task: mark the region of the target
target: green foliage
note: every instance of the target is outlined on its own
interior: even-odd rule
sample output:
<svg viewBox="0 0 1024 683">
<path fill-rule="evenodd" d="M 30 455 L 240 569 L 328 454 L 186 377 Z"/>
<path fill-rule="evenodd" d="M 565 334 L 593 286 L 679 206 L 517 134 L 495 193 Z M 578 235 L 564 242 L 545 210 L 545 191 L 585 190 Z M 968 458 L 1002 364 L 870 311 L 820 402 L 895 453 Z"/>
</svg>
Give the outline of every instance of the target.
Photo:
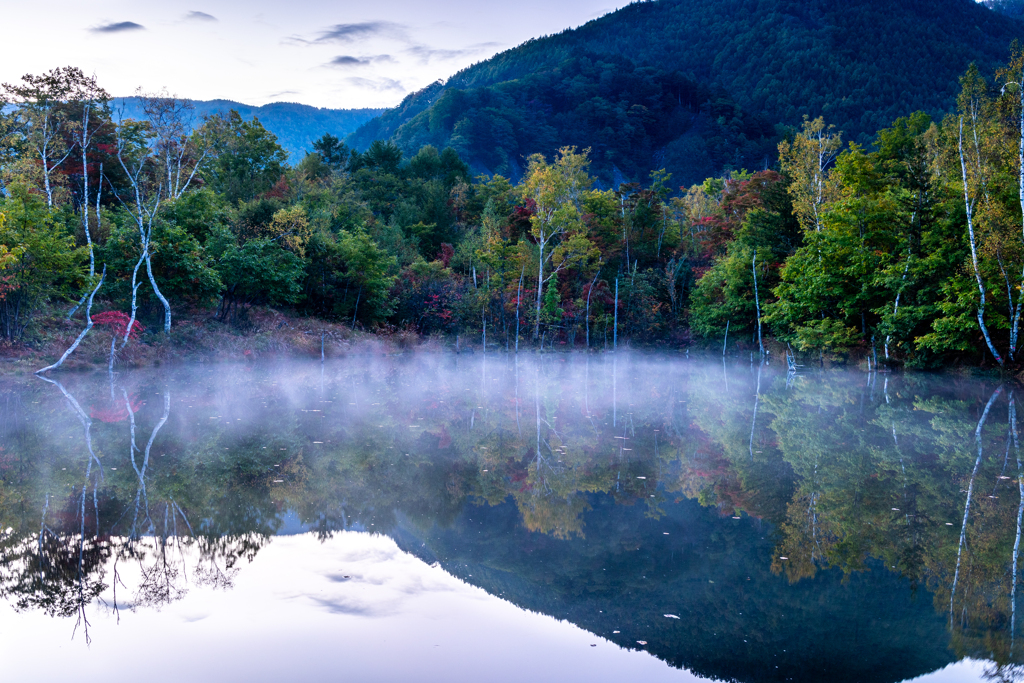
<svg viewBox="0 0 1024 683">
<path fill-rule="evenodd" d="M 153 271 L 163 294 L 175 302 L 185 302 L 193 306 L 202 306 L 210 303 L 221 293 L 222 285 L 211 254 L 194 235 L 179 225 L 159 220 L 154 227 L 151 249 Z M 132 296 L 131 284 L 132 276 L 141 255 L 137 225 L 126 216 L 120 214 L 105 244 L 96 250 L 98 262 L 107 264 L 109 285 L 105 285 L 105 295 L 114 301 L 118 308 L 126 309 L 130 307 Z M 159 304 L 148 285 L 138 289 L 137 300 L 144 311 Z M 144 262 L 137 271 L 137 283 L 148 280 Z"/>
<path fill-rule="evenodd" d="M 203 176 L 209 186 L 233 204 L 242 200 L 249 201 L 269 191 L 282 176 L 287 155 L 277 142 L 276 137 L 262 126 L 258 119 L 245 120 L 233 109 L 226 117 L 214 117 L 209 119 L 198 134 L 204 138 L 214 155 L 213 161 L 203 167 Z"/>
<path fill-rule="evenodd" d="M 49 302 L 62 303 L 79 294 L 79 286 L 95 286 L 87 280 L 87 253 L 85 249 L 76 247 L 73 232 L 67 226 L 62 212 L 48 210 L 40 196 L 29 193 L 25 186 L 16 185 L 11 188 L 11 196 L 0 200 L 0 242 L 4 255 L 4 266 L 0 280 L 3 292 L 0 298 L 0 338 L 10 342 L 21 339 L 41 307 Z"/>
<path fill-rule="evenodd" d="M 634 179 L 647 177 L 655 157 L 679 179 L 693 181 L 728 167 L 757 164 L 773 151 L 776 132 L 771 124 L 744 111 L 723 92 L 683 77 L 679 73 L 643 66 L 619 55 L 585 54 L 532 72 L 509 82 L 468 89 L 451 81 L 443 95 L 425 111 L 416 106 L 400 106 L 347 138 L 352 146 L 373 150 L 384 130 L 401 149 L 410 154 L 426 145 L 453 148 L 475 172 L 496 173 L 517 180 L 523 175 L 521 160 L 533 154 L 554 155 L 561 147 L 591 148 L 595 171 L 603 182 L 611 184 L 618 173 Z"/>
<path fill-rule="evenodd" d="M 240 321 L 249 307 L 255 304 L 293 304 L 302 296 L 303 263 L 299 257 L 266 238 L 257 238 L 239 245 L 234 243 L 228 244 L 218 259 L 217 270 L 224 287 L 217 315 L 222 320 Z"/>
<path fill-rule="evenodd" d="M 176 225 L 201 244 L 206 244 L 212 234 L 229 226 L 233 219 L 233 214 L 223 195 L 217 194 L 208 187 L 184 194 L 181 198 L 164 203 L 162 216 L 167 223 Z"/>
<path fill-rule="evenodd" d="M 395 310 L 391 291 L 397 277 L 393 273 L 397 265 L 395 259 L 379 246 L 363 231 L 341 231 L 338 235 L 322 232 L 315 233 L 308 244 L 304 307 L 315 314 L 330 318 L 350 319 L 353 323 L 359 318 L 369 325 L 386 320 Z"/>
</svg>

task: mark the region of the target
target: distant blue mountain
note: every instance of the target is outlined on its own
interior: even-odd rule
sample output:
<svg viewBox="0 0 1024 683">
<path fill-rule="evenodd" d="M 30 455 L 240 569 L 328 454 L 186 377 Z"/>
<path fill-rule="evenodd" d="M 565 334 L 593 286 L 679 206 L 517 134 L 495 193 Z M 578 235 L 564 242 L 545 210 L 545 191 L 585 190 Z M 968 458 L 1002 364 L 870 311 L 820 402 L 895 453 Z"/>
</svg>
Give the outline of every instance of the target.
<svg viewBox="0 0 1024 683">
<path fill-rule="evenodd" d="M 277 136 L 279 144 L 288 152 L 290 162 L 295 163 L 308 151 L 312 150 L 312 142 L 327 132 L 341 139 L 353 132 L 361 125 L 383 113 L 385 109 L 329 109 L 294 103 L 279 102 L 261 106 L 253 106 L 227 100 L 194 101 L 197 113 L 197 124 L 205 116 L 237 110 L 246 121 L 255 117 L 271 132 Z M 115 109 L 124 104 L 126 117 L 143 118 L 142 107 L 138 97 L 118 98 L 111 104 Z"/>
</svg>

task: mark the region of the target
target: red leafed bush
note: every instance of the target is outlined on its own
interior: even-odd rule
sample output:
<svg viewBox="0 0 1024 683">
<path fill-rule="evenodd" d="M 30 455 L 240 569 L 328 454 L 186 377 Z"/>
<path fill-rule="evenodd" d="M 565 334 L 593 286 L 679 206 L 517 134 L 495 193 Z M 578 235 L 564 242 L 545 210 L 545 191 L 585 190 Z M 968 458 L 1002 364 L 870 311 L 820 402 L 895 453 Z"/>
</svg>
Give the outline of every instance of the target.
<svg viewBox="0 0 1024 683">
<path fill-rule="evenodd" d="M 128 325 L 131 320 L 130 316 L 120 311 L 107 311 L 91 316 L 94 324 L 99 325 L 110 326 L 116 336 L 123 336 Z M 133 324 L 131 332 L 129 336 L 131 340 L 138 341 L 141 335 L 144 330 L 144 326 L 136 320 Z"/>
</svg>

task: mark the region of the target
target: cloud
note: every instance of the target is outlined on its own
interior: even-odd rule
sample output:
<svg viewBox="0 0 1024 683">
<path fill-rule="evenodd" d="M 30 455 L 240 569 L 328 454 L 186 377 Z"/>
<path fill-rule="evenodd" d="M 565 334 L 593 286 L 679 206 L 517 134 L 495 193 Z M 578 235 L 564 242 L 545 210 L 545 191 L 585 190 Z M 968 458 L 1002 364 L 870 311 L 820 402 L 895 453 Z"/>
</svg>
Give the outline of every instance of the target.
<svg viewBox="0 0 1024 683">
<path fill-rule="evenodd" d="M 322 66 L 330 68 L 341 68 L 366 66 L 377 63 L 390 63 L 395 61 L 390 55 L 385 54 L 366 57 L 357 57 L 349 55 L 338 55 Z"/>
<path fill-rule="evenodd" d="M 297 43 L 310 45 L 332 43 L 348 44 L 357 41 L 381 37 L 402 40 L 406 40 L 406 33 L 403 25 L 387 21 L 372 21 L 348 24 L 337 24 L 322 31 L 313 40 L 296 36 L 289 38 L 287 42 Z"/>
<path fill-rule="evenodd" d="M 141 30 L 145 30 L 145 27 L 137 23 L 129 21 L 110 23 L 93 27 L 89 30 L 94 33 L 117 33 Z"/>
<path fill-rule="evenodd" d="M 500 46 L 500 43 L 482 43 L 459 49 L 437 49 L 422 45 L 414 45 L 406 49 L 404 52 L 417 59 L 423 64 L 436 60 L 446 61 L 447 60 L 460 59 L 468 56 L 475 55 L 493 48 Z"/>
<path fill-rule="evenodd" d="M 199 11 L 191 11 L 186 14 L 184 18 L 188 20 L 206 22 L 215 22 L 219 20 L 215 17 L 207 13 Z"/>
<path fill-rule="evenodd" d="M 267 95 L 267 99 L 281 97 L 287 95 L 296 95 L 300 94 L 300 91 L 290 90 L 284 90 Z"/>
<path fill-rule="evenodd" d="M 386 78 L 371 79 L 358 77 L 349 77 L 342 80 L 348 84 L 362 89 L 371 90 L 378 92 L 384 92 L 391 91 L 406 92 L 406 90 L 400 82 L 392 79 Z"/>
<path fill-rule="evenodd" d="M 330 60 L 325 66 L 337 67 L 360 66 L 368 65 L 370 61 L 364 58 L 358 58 L 353 56 L 343 55 L 339 55 Z"/>
</svg>

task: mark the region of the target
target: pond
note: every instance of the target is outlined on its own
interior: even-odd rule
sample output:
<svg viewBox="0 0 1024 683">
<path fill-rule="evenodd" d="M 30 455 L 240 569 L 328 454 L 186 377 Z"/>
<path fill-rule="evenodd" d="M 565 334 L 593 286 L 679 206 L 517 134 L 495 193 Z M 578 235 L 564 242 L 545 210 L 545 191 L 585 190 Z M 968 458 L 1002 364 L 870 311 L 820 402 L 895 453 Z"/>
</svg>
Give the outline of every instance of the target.
<svg viewBox="0 0 1024 683">
<path fill-rule="evenodd" d="M 114 671 L 138 671 L 150 680 L 277 680 L 470 681 L 573 680 L 900 681 L 1023 680 L 1024 642 L 1017 641 L 1024 477 L 1016 403 L 1024 391 L 990 380 L 937 375 L 787 370 L 784 365 L 619 353 L 615 355 L 353 357 L 326 363 L 202 365 L 126 373 L 7 377 L 0 392 L 0 650 L 7 680 L 108 680 Z"/>
</svg>

